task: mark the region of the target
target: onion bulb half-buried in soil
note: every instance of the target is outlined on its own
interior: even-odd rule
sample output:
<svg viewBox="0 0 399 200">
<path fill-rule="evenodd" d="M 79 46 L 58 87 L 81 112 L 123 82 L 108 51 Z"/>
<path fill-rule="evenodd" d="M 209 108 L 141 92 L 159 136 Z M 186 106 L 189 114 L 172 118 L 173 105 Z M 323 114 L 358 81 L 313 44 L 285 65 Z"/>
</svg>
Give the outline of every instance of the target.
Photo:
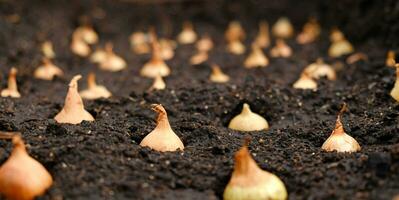
<svg viewBox="0 0 399 200">
<path fill-rule="evenodd" d="M 301 33 L 297 36 L 296 41 L 300 44 L 305 44 L 310 43 L 314 41 L 319 37 L 321 30 L 320 26 L 316 19 L 316 18 L 311 17 L 309 20 L 303 27 L 303 29 Z"/>
<path fill-rule="evenodd" d="M 94 121 L 94 119 L 92 115 L 84 109 L 84 106 L 83 101 L 78 92 L 78 81 L 83 76 L 79 75 L 77 75 L 73 77 L 73 78 L 70 82 L 68 92 L 66 97 L 65 100 L 64 106 L 60 112 L 56 115 L 54 119 L 59 123 L 80 124 L 83 120 L 88 121 Z"/>
<path fill-rule="evenodd" d="M 258 114 L 252 112 L 249 105 L 246 103 L 244 103 L 243 106 L 241 113 L 233 118 L 230 122 L 228 127 L 231 129 L 245 132 L 254 131 L 267 130 L 269 127 L 268 122 L 263 117 Z"/>
<path fill-rule="evenodd" d="M 230 180 L 224 191 L 223 198 L 225 200 L 283 200 L 287 199 L 287 192 L 284 183 L 275 175 L 269 172 L 262 170 L 251 156 L 246 143 L 240 150 L 235 153 L 235 163 L 233 172 Z"/>
<path fill-rule="evenodd" d="M 126 61 L 121 57 L 117 55 L 113 52 L 113 47 L 112 43 L 107 43 L 105 47 L 105 55 L 104 59 L 100 63 L 99 67 L 103 70 L 114 72 L 122 70 L 127 67 Z"/>
<path fill-rule="evenodd" d="M 50 41 L 47 41 L 43 42 L 41 46 L 41 50 L 44 56 L 45 57 L 51 59 L 55 57 L 55 52 L 54 52 L 52 43 Z"/>
<path fill-rule="evenodd" d="M 273 57 L 280 57 L 287 58 L 291 56 L 292 55 L 292 51 L 291 47 L 287 45 L 285 41 L 281 39 L 277 39 L 275 45 L 270 51 L 270 55 Z"/>
<path fill-rule="evenodd" d="M 386 61 L 385 60 L 386 66 L 390 67 L 394 67 L 396 63 L 395 58 L 395 52 L 391 50 L 389 50 L 387 54 Z"/>
<path fill-rule="evenodd" d="M 210 81 L 217 83 L 224 83 L 229 81 L 230 79 L 230 77 L 224 73 L 223 72 L 220 67 L 216 64 L 212 64 L 212 71 L 210 77 L 209 76 Z"/>
<path fill-rule="evenodd" d="M 333 67 L 325 63 L 324 62 L 322 58 L 318 58 L 315 63 L 312 63 L 305 68 L 304 71 L 305 73 L 309 74 L 312 78 L 317 79 L 319 79 L 323 77 L 327 77 L 327 79 L 331 80 L 335 80 L 336 78 L 336 73 Z"/>
<path fill-rule="evenodd" d="M 141 142 L 139 146 L 148 147 L 157 151 L 164 152 L 170 151 L 183 150 L 184 146 L 182 142 L 179 137 L 175 134 L 170 125 L 168 119 L 166 111 L 161 104 L 153 104 L 152 107 L 153 110 L 158 113 L 157 121 L 157 125 L 153 131 L 151 131 Z"/>
<path fill-rule="evenodd" d="M 341 109 L 337 117 L 335 127 L 329 138 L 323 143 L 322 148 L 322 149 L 326 151 L 349 152 L 356 152 L 361 150 L 361 148 L 357 141 L 352 137 L 349 135 L 345 133 L 342 122 L 341 123 L 343 113 L 347 110 L 346 104 L 344 104 Z"/>
<path fill-rule="evenodd" d="M 53 181 L 52 177 L 42 164 L 30 157 L 26 150 L 25 145 L 21 137 L 18 133 L 8 133 L 0 132 L 0 139 L 12 139 L 13 149 L 10 156 L 0 168 L 0 194 L 4 195 L 6 199 L 13 200 L 32 200 L 36 197 L 44 194 L 47 189 L 52 185 Z"/>
<path fill-rule="evenodd" d="M 399 102 L 399 64 L 395 64 L 396 70 L 396 78 L 394 86 L 390 93 L 390 96 L 395 99 L 395 100 Z"/>
<path fill-rule="evenodd" d="M 343 33 L 339 30 L 335 28 L 336 29 L 333 29 L 330 35 L 330 39 L 332 43 L 329 48 L 328 51 L 328 55 L 331 57 L 338 57 L 352 53 L 354 51 L 354 47 L 352 45 L 345 37 Z"/>
<path fill-rule="evenodd" d="M 269 24 L 265 21 L 261 21 L 259 24 L 259 31 L 254 41 L 254 43 L 260 47 L 261 48 L 265 48 L 269 46 L 270 44 Z"/>
<path fill-rule="evenodd" d="M 194 30 L 192 23 L 188 21 L 187 21 L 183 23 L 183 28 L 182 32 L 178 35 L 177 39 L 179 43 L 184 44 L 191 44 L 195 42 L 197 38 L 197 35 Z"/>
<path fill-rule="evenodd" d="M 155 77 L 152 85 L 150 88 L 150 90 L 164 90 L 166 88 L 166 84 L 163 79 L 162 76 L 159 75 Z"/>
<path fill-rule="evenodd" d="M 102 85 L 97 85 L 96 81 L 96 77 L 94 73 L 89 73 L 87 80 L 88 89 L 80 91 L 79 93 L 82 98 L 84 99 L 88 99 L 92 100 L 102 98 L 108 98 L 113 95 L 108 91 L 106 87 Z"/>
<path fill-rule="evenodd" d="M 38 79 L 49 80 L 51 80 L 56 76 L 60 77 L 63 76 L 63 71 L 58 67 L 51 62 L 51 60 L 45 57 L 42 61 L 42 65 L 39 66 L 34 72 L 34 77 Z"/>
<path fill-rule="evenodd" d="M 273 24 L 272 31 L 273 35 L 277 37 L 278 38 L 283 38 L 285 39 L 290 38 L 292 37 L 294 33 L 294 29 L 293 26 L 290 21 L 287 17 L 280 17 L 274 25 Z"/>
<path fill-rule="evenodd" d="M 304 70 L 301 74 L 299 79 L 293 84 L 293 88 L 298 89 L 309 89 L 316 90 L 317 88 L 317 82 L 313 79 L 311 75 L 307 74 L 309 73 L 305 71 Z"/>
<path fill-rule="evenodd" d="M 168 76 L 170 73 L 170 69 L 166 64 L 163 59 L 161 53 L 161 48 L 154 31 L 151 31 L 152 49 L 152 56 L 150 60 L 146 63 L 144 65 L 140 71 L 140 75 L 146 77 L 150 78 L 154 78 L 159 75 L 163 76 L 161 77 Z"/>
<path fill-rule="evenodd" d="M 252 46 L 252 50 L 251 52 L 245 60 L 244 63 L 245 68 L 250 68 L 265 67 L 269 64 L 269 60 L 268 59 L 265 55 L 260 47 L 255 43 Z"/>
<path fill-rule="evenodd" d="M 17 72 L 18 70 L 14 67 L 13 66 L 10 70 L 8 80 L 8 84 L 7 88 L 2 90 L 1 92 L 1 96 L 4 97 L 20 98 L 21 96 L 19 92 L 18 91 L 17 81 L 16 78 Z"/>
</svg>

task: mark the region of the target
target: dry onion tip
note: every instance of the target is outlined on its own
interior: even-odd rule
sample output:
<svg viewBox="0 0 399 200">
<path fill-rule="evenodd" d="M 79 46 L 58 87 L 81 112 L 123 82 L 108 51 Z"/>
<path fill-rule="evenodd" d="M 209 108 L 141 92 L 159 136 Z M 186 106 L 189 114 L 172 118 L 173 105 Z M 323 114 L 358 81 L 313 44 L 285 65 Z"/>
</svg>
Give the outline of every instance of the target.
<svg viewBox="0 0 399 200">
<path fill-rule="evenodd" d="M 317 82 L 305 71 L 303 71 L 299 79 L 293 84 L 293 88 L 298 89 L 309 89 L 316 90 L 317 88 Z"/>
<path fill-rule="evenodd" d="M 0 139 L 12 139 L 13 149 L 10 156 L 0 168 L 0 194 L 3 194 L 7 199 L 14 200 L 33 200 L 35 197 L 43 195 L 46 191 L 52 184 L 53 180 L 50 174 L 41 163 L 29 156 L 26 150 L 25 145 L 19 133 L 8 133 L 0 132 Z"/>
<path fill-rule="evenodd" d="M 190 59 L 190 64 L 193 65 L 197 65 L 202 63 L 208 60 L 208 52 L 206 51 L 198 51 L 197 53 L 193 55 Z"/>
<path fill-rule="evenodd" d="M 129 39 L 130 39 L 130 44 L 133 50 L 136 54 L 143 54 L 150 53 L 151 50 L 150 43 L 149 35 L 143 32 L 135 32 L 133 33 L 132 33 Z"/>
<path fill-rule="evenodd" d="M 272 31 L 273 35 L 277 37 L 277 38 L 281 38 L 285 39 L 290 38 L 292 37 L 294 33 L 294 29 L 293 26 L 290 21 L 287 17 L 280 17 L 274 25 L 273 24 Z"/>
<path fill-rule="evenodd" d="M 390 67 L 394 67 L 396 63 L 395 58 L 395 52 L 391 50 L 389 50 L 387 54 L 386 63 L 385 61 L 386 65 L 386 66 Z"/>
<path fill-rule="evenodd" d="M 252 46 L 252 50 L 251 52 L 244 62 L 244 66 L 247 68 L 265 67 L 269 64 L 269 60 L 268 59 L 265 55 L 262 50 L 257 44 L 258 43 L 254 43 Z"/>
<path fill-rule="evenodd" d="M 235 154 L 235 159 L 234 170 L 230 179 L 224 191 L 223 198 L 225 200 L 266 200 L 264 199 L 273 200 L 283 200 L 287 199 L 287 191 L 283 182 L 275 175 L 267 171 L 261 169 L 257 164 L 250 154 L 248 147 L 248 140 Z"/>
<path fill-rule="evenodd" d="M 205 34 L 197 41 L 196 46 L 197 50 L 200 51 L 205 51 L 207 52 L 211 50 L 214 46 L 213 42 L 211 38 L 208 34 Z"/>
<path fill-rule="evenodd" d="M 304 26 L 302 32 L 298 35 L 296 39 L 299 44 L 307 44 L 315 41 L 320 34 L 321 30 L 320 26 L 316 19 L 316 18 L 311 17 L 309 20 Z"/>
<path fill-rule="evenodd" d="M 224 83 L 229 81 L 230 77 L 222 72 L 221 67 L 215 64 L 212 64 L 212 71 L 210 77 L 209 76 L 210 81 L 218 83 Z"/>
<path fill-rule="evenodd" d="M 113 95 L 109 92 L 105 86 L 101 85 L 97 85 L 96 81 L 96 77 L 94 73 L 90 73 L 88 76 L 87 81 L 88 89 L 84 90 L 83 90 L 80 92 L 79 93 L 82 98 L 92 100 L 102 98 L 108 98 Z"/>
<path fill-rule="evenodd" d="M 183 28 L 182 32 L 178 35 L 177 39 L 179 43 L 184 44 L 190 44 L 194 43 L 197 39 L 197 35 L 194 30 L 192 23 L 188 21 L 187 21 L 183 23 Z"/>
<path fill-rule="evenodd" d="M 59 123 L 80 124 L 83 120 L 88 121 L 94 121 L 94 119 L 92 115 L 84 109 L 84 106 L 83 101 L 78 92 L 78 81 L 83 76 L 79 75 L 75 75 L 72 79 L 69 84 L 69 87 L 67 95 L 65 99 L 64 107 L 62 109 L 55 117 L 54 119 Z"/>
<path fill-rule="evenodd" d="M 18 70 L 14 67 L 13 66 L 10 70 L 8 80 L 8 86 L 7 88 L 2 90 L 1 92 L 1 96 L 4 97 L 20 98 L 21 96 L 19 92 L 18 91 L 17 83 L 16 78 L 17 72 Z"/>
<path fill-rule="evenodd" d="M 104 70 L 114 72 L 122 70 L 127 67 L 126 61 L 121 57 L 117 55 L 113 52 L 113 47 L 112 43 L 107 43 L 105 47 L 105 56 L 103 61 L 101 62 L 100 63 L 99 67 Z"/>
<path fill-rule="evenodd" d="M 341 109 L 337 117 L 335 127 L 333 131 L 327 140 L 323 143 L 322 148 L 322 149 L 326 151 L 349 152 L 356 152 L 361 150 L 361 148 L 357 141 L 352 137 L 349 135 L 345 133 L 342 122 L 341 123 L 342 116 L 345 111 L 347 111 L 347 107 L 345 103 Z"/>
<path fill-rule="evenodd" d="M 153 110 L 158 113 L 157 121 L 157 125 L 153 131 L 151 131 L 141 142 L 139 146 L 148 147 L 157 151 L 163 152 L 170 151 L 183 150 L 184 146 L 182 142 L 179 137 L 175 134 L 170 125 L 168 119 L 166 111 L 161 104 L 153 104 L 152 107 Z"/>
<path fill-rule="evenodd" d="M 144 65 L 140 71 L 140 75 L 145 77 L 154 78 L 159 75 L 163 76 L 161 77 L 168 76 L 170 73 L 170 69 L 166 64 L 163 59 L 161 53 L 161 49 L 154 31 L 151 32 L 152 48 L 152 58 Z"/>
<path fill-rule="evenodd" d="M 319 79 L 323 77 L 327 77 L 330 80 L 336 80 L 336 73 L 333 67 L 328 64 L 324 63 L 323 59 L 322 58 L 318 58 L 315 63 L 313 63 L 307 66 L 304 70 L 305 73 L 309 75 L 313 78 L 315 79 Z"/>
<path fill-rule="evenodd" d="M 365 54 L 360 52 L 356 52 L 358 53 L 355 53 L 351 55 L 346 59 L 346 63 L 349 64 L 353 64 L 357 62 L 362 60 L 366 61 L 368 60 L 368 56 Z"/>
<path fill-rule="evenodd" d="M 292 55 L 292 51 L 291 47 L 289 47 L 283 39 L 277 39 L 276 42 L 275 46 L 270 50 L 270 55 L 273 57 L 282 57 L 286 58 L 291 56 Z"/>
<path fill-rule="evenodd" d="M 399 64 L 395 64 L 396 70 L 396 80 L 393 88 L 390 93 L 391 97 L 395 99 L 395 100 L 399 102 Z"/>
<path fill-rule="evenodd" d="M 329 56 L 332 57 L 338 57 L 352 53 L 354 50 L 353 46 L 345 37 L 343 33 L 339 30 L 335 28 L 336 29 L 333 29 L 330 35 L 330 39 L 332 43 L 329 48 L 328 51 Z"/>
<path fill-rule="evenodd" d="M 228 127 L 231 129 L 241 131 L 247 132 L 252 131 L 257 131 L 270 129 L 267 121 L 261 116 L 251 111 L 250 106 L 246 103 L 244 103 L 243 106 L 241 113 L 233 118 L 230 122 Z"/>
<path fill-rule="evenodd" d="M 269 28 L 269 24 L 265 21 L 261 21 L 259 24 L 259 31 L 255 39 L 254 43 L 260 47 L 261 48 L 265 48 L 269 46 L 270 46 L 270 39 Z"/>
<path fill-rule="evenodd" d="M 43 58 L 42 61 L 42 65 L 39 66 L 34 72 L 34 77 L 39 79 L 48 80 L 52 80 L 55 76 L 59 76 L 59 77 L 63 76 L 63 71 L 57 66 L 52 63 L 50 59 L 46 58 Z"/>
<path fill-rule="evenodd" d="M 162 90 L 166 88 L 166 84 L 163 79 L 161 75 L 157 75 L 154 79 L 152 86 L 151 85 L 150 90 Z"/>
<path fill-rule="evenodd" d="M 43 42 L 41 46 L 41 50 L 43 54 L 46 58 L 50 58 L 51 59 L 55 57 L 55 52 L 54 52 L 52 43 L 50 41 L 46 41 L 44 42 Z"/>
</svg>

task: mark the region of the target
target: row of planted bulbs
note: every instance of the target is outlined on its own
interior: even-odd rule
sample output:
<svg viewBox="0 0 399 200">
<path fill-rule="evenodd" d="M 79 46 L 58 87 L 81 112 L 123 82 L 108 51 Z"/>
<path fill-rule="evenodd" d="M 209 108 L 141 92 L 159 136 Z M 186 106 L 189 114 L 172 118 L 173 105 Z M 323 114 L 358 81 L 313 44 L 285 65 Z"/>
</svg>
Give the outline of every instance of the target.
<svg viewBox="0 0 399 200">
<path fill-rule="evenodd" d="M 0 193 L 4 195 L 9 199 L 32 199 L 43 194 L 52 184 L 52 177 L 43 166 L 28 155 L 20 135 L 13 133 L 0 133 L 0 139 L 12 139 L 14 148 L 9 158 L 0 168 Z M 243 199 L 287 199 L 287 192 L 283 182 L 276 176 L 259 168 L 250 155 L 247 142 L 235 155 L 235 165 L 233 173 L 224 193 L 224 199 L 228 200 Z M 172 58 L 177 44 L 173 41 L 161 37 L 159 41 L 153 29 L 148 34 L 141 32 L 133 33 L 131 37 L 132 48 L 137 54 L 152 52 L 152 59 L 144 65 L 139 74 L 145 77 L 154 78 L 153 89 L 162 89 L 166 86 L 162 79 L 163 76 L 169 75 L 171 71 L 164 61 Z M 82 98 L 93 99 L 110 97 L 111 93 L 103 86 L 95 84 L 95 75 L 91 73 L 88 77 L 88 89 L 78 92 L 78 81 L 82 75 L 74 76 L 70 83 L 64 106 L 54 119 L 59 123 L 79 124 L 83 121 L 95 121 L 94 117 L 84 109 Z M 90 26 L 83 26 L 76 29 L 72 36 L 71 49 L 74 53 L 82 57 L 90 57 L 91 61 L 98 64 L 101 69 L 111 71 L 119 71 L 126 68 L 127 64 L 122 58 L 113 52 L 111 43 L 107 43 L 104 49 L 99 48 L 92 53 L 91 45 L 98 43 L 98 36 Z M 162 152 L 169 151 L 184 150 L 184 144 L 174 132 L 169 123 L 166 111 L 162 105 L 156 104 L 151 107 L 158 114 L 156 127 L 141 141 L 140 145 Z M 343 112 L 347 109 L 345 104 L 338 115 L 335 128 L 321 148 L 327 151 L 350 152 L 360 151 L 361 147 L 354 138 L 345 133 L 341 120 Z M 315 79 L 326 76 L 330 80 L 336 80 L 336 73 L 331 66 L 319 59 L 304 69 L 299 80 L 294 83 L 294 88 L 309 89 L 318 88 Z M 243 104 L 242 112 L 230 121 L 229 129 L 245 132 L 265 130 L 269 129 L 269 124 L 263 117 L 251 111 L 249 104 Z M 269 28 L 267 22 L 261 22 L 258 35 L 252 45 L 252 51 L 243 64 L 246 68 L 263 67 L 267 66 L 269 62 L 261 49 L 270 46 Z M 293 28 L 287 18 L 282 18 L 272 27 L 272 33 L 277 37 L 276 44 L 270 51 L 270 55 L 274 57 L 290 57 L 293 51 L 283 40 L 293 36 Z M 49 41 L 42 44 L 42 51 L 45 57 L 42 66 L 38 67 L 34 73 L 35 78 L 51 80 L 56 76 L 63 76 L 63 71 L 50 61 L 56 56 Z M 241 43 L 245 34 L 239 22 L 232 22 L 226 32 L 227 50 L 234 54 L 243 54 L 246 46 Z M 332 43 L 328 55 L 335 57 L 352 53 L 354 48 L 345 38 L 341 32 L 336 29 L 330 34 Z M 192 64 L 198 64 L 207 60 L 208 54 L 213 47 L 213 43 L 209 35 L 205 35 L 196 42 L 197 53 L 190 60 Z M 312 42 L 320 35 L 320 25 L 312 18 L 304 27 L 303 31 L 297 36 L 297 43 L 304 44 Z M 192 44 L 198 39 L 191 23 L 185 22 L 182 32 L 178 36 L 178 42 L 182 44 Z M 17 90 L 16 77 L 17 70 L 12 68 L 9 75 L 8 88 L 1 91 L 1 97 L 9 96 L 17 98 L 21 96 Z M 217 65 L 213 63 L 210 79 L 215 82 L 226 82 L 230 79 Z M 399 67 L 395 60 L 395 54 L 391 50 L 388 54 L 386 64 L 397 67 L 397 81 L 399 78 Z M 390 94 L 399 101 L 399 80 Z M 359 54 L 354 54 L 353 61 L 365 58 Z M 25 182 L 26 178 L 33 182 Z"/>
</svg>

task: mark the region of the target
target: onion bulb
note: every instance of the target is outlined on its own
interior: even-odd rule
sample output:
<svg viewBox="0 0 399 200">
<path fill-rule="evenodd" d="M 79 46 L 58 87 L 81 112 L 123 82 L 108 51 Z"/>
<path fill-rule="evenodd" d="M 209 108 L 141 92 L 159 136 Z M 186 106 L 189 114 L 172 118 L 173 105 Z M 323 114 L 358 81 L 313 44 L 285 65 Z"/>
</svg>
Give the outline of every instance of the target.
<svg viewBox="0 0 399 200">
<path fill-rule="evenodd" d="M 228 52 L 232 53 L 233 54 L 240 55 L 244 53 L 246 49 L 245 45 L 239 40 L 234 40 L 229 42 L 227 48 Z"/>
<path fill-rule="evenodd" d="M 385 61 L 386 65 L 386 66 L 390 67 L 394 67 L 396 63 L 395 58 L 395 52 L 391 50 L 389 50 L 387 54 L 386 63 Z"/>
<path fill-rule="evenodd" d="M 292 54 L 292 49 L 286 44 L 284 40 L 280 39 L 277 39 L 276 42 L 275 46 L 270 50 L 270 55 L 273 57 L 282 57 L 286 58 L 291 56 Z"/>
<path fill-rule="evenodd" d="M 85 25 L 83 26 L 81 26 L 76 29 L 73 34 L 73 38 L 75 38 L 79 39 L 88 44 L 96 44 L 98 41 L 98 36 L 97 34 L 91 26 Z"/>
<path fill-rule="evenodd" d="M 230 43 L 230 42 L 238 40 L 242 40 L 245 39 L 245 32 L 240 23 L 241 22 L 235 21 L 231 21 L 233 22 L 230 22 L 228 27 L 225 33 L 225 35 L 226 41 Z"/>
<path fill-rule="evenodd" d="M 34 77 L 39 79 L 48 80 L 52 80 L 55 76 L 59 76 L 59 77 L 63 76 L 63 71 L 58 67 L 52 63 L 50 59 L 46 58 L 43 58 L 42 62 L 43 64 L 36 69 L 34 73 Z"/>
<path fill-rule="evenodd" d="M 301 75 L 299 79 L 293 84 L 293 87 L 297 89 L 311 89 L 316 90 L 317 88 L 317 83 L 305 70 Z"/>
<path fill-rule="evenodd" d="M 391 97 L 395 99 L 395 100 L 399 102 L 399 64 L 395 64 L 396 70 L 396 80 L 393 88 L 390 93 Z"/>
<path fill-rule="evenodd" d="M 209 51 L 213 48 L 214 45 L 212 40 L 210 36 L 208 34 L 204 34 L 200 39 L 200 40 L 197 41 L 196 46 L 197 50 L 201 52 L 202 51 L 208 52 Z"/>
<path fill-rule="evenodd" d="M 212 66 L 212 72 L 209 78 L 210 80 L 210 81 L 218 83 L 224 83 L 229 81 L 230 77 L 222 72 L 221 68 L 218 65 L 214 64 Z"/>
<path fill-rule="evenodd" d="M 177 39 L 179 43 L 184 44 L 191 44 L 195 42 L 197 38 L 197 35 L 194 30 L 192 23 L 188 21 L 187 21 L 183 23 L 183 28 L 182 32 L 178 35 Z"/>
<path fill-rule="evenodd" d="M 43 195 L 50 186 L 52 185 L 53 181 L 52 177 L 42 164 L 30 157 L 26 150 L 25 145 L 20 135 L 18 134 L 9 135 L 4 133 L 0 133 L 0 138 L 5 139 L 12 138 L 13 148 L 10 156 L 0 168 L 0 194 L 3 194 L 7 199 L 14 200 L 33 200 L 35 197 Z"/>
<path fill-rule="evenodd" d="M 170 151 L 183 150 L 184 146 L 182 142 L 179 137 L 175 134 L 170 125 L 168 119 L 166 111 L 161 104 L 153 104 L 152 107 L 153 110 L 158 113 L 157 121 L 157 125 L 153 131 L 151 132 L 141 141 L 140 146 L 148 147 L 157 151 L 163 152 Z"/>
<path fill-rule="evenodd" d="M 132 33 L 129 39 L 130 39 L 130 44 L 135 54 L 143 54 L 150 53 L 151 49 L 150 45 L 149 44 L 149 35 L 143 32 L 135 32 L 133 33 Z"/>
<path fill-rule="evenodd" d="M 255 39 L 254 43 L 261 48 L 265 48 L 269 46 L 270 44 L 269 24 L 265 21 L 263 21 L 259 23 L 259 31 Z"/>
<path fill-rule="evenodd" d="M 91 52 L 90 46 L 82 40 L 80 39 L 74 38 L 73 37 L 72 42 L 70 47 L 72 52 L 77 55 L 81 57 L 87 57 Z"/>
<path fill-rule="evenodd" d="M 311 77 L 315 79 L 319 79 L 323 77 L 326 77 L 330 80 L 335 80 L 336 78 L 336 73 L 333 67 L 325 63 L 324 63 L 323 59 L 319 58 L 318 58 L 315 63 L 313 63 L 307 66 L 304 70 L 305 73 L 310 75 Z"/>
<path fill-rule="evenodd" d="M 166 88 L 166 84 L 163 79 L 162 76 L 158 75 L 154 78 L 154 81 L 150 89 L 151 90 L 162 90 Z"/>
<path fill-rule="evenodd" d="M 330 35 L 330 39 L 332 43 L 328 50 L 328 53 L 330 57 L 338 57 L 352 53 L 354 50 L 353 46 L 352 45 L 345 37 L 342 32 L 337 29 L 333 29 Z"/>
<path fill-rule="evenodd" d="M 228 127 L 231 129 L 241 131 L 247 132 L 250 131 L 257 131 L 270 129 L 267 121 L 261 116 L 255 113 L 254 113 L 250 110 L 250 106 L 246 103 L 244 103 L 243 106 L 241 113 L 233 118 L 230 122 Z"/>
<path fill-rule="evenodd" d="M 169 60 L 173 58 L 175 54 L 174 51 L 174 50 L 176 47 L 176 42 L 172 40 L 163 38 L 164 39 L 160 39 L 159 44 L 160 44 L 161 54 L 162 59 L 167 60 Z"/>
<path fill-rule="evenodd" d="M 105 50 L 101 48 L 98 48 L 91 54 L 90 59 L 91 62 L 99 64 L 105 61 L 106 60 L 106 56 L 107 54 Z"/>
<path fill-rule="evenodd" d="M 96 80 L 96 78 L 94 73 L 90 73 L 87 79 L 88 89 L 84 90 L 83 89 L 80 93 L 79 91 L 80 96 L 84 99 L 90 99 L 90 100 L 102 98 L 108 98 L 112 95 L 107 89 L 107 88 L 101 85 L 97 85 L 95 78 Z"/>
<path fill-rule="evenodd" d="M 70 82 L 68 92 L 65 101 L 63 109 L 56 115 L 54 119 L 59 123 L 80 124 L 83 120 L 88 121 L 94 121 L 94 119 L 92 115 L 84 109 L 83 101 L 78 92 L 78 85 L 77 81 L 82 77 L 81 75 L 77 75 L 73 77 L 73 78 Z"/>
<path fill-rule="evenodd" d="M 308 22 L 304 25 L 302 32 L 298 35 L 296 39 L 299 44 L 305 44 L 310 43 L 314 41 L 319 37 L 321 30 L 320 26 L 316 19 L 314 18 L 310 18 Z"/>
<path fill-rule="evenodd" d="M 272 31 L 273 35 L 277 37 L 277 38 L 281 38 L 285 39 L 290 38 L 292 37 L 294 33 L 294 29 L 293 26 L 290 21 L 287 17 L 280 17 L 274 25 L 273 24 Z"/>
<path fill-rule="evenodd" d="M 13 66 L 10 70 L 8 80 L 8 86 L 7 88 L 2 90 L 1 92 L 1 96 L 4 97 L 20 98 L 21 96 L 19 92 L 18 93 L 18 88 L 16 78 L 17 72 L 18 70 L 14 67 Z"/>
<path fill-rule="evenodd" d="M 103 61 L 101 62 L 100 63 L 100 68 L 104 70 L 115 72 L 118 71 L 123 70 L 127 65 L 124 59 L 117 55 L 113 52 L 113 47 L 112 43 L 107 43 L 105 47 L 105 56 Z"/>
<path fill-rule="evenodd" d="M 247 68 L 265 67 L 269 64 L 269 60 L 268 59 L 265 55 L 260 47 L 255 43 L 252 46 L 252 51 L 249 56 L 248 56 L 244 62 L 244 66 Z"/>
<path fill-rule="evenodd" d="M 346 104 L 344 104 L 338 115 L 335 126 L 335 128 L 328 139 L 323 143 L 322 148 L 323 150 L 327 151 L 348 152 L 353 152 L 360 151 L 361 149 L 360 145 L 358 143 L 354 138 L 349 135 L 345 133 L 341 120 L 343 114 L 346 110 L 347 109 Z"/>
<path fill-rule="evenodd" d="M 287 199 L 287 191 L 283 182 L 275 175 L 260 168 L 255 161 L 251 156 L 246 143 L 240 150 L 235 153 L 235 161 L 234 170 L 232 174 L 231 178 L 224 191 L 223 198 L 225 200 L 283 200 Z"/>
<path fill-rule="evenodd" d="M 190 64 L 193 65 L 197 65 L 202 63 L 208 60 L 208 52 L 206 51 L 198 51 L 197 53 L 193 55 L 190 59 Z"/>
<path fill-rule="evenodd" d="M 41 50 L 44 56 L 47 58 L 51 59 L 55 57 L 55 52 L 54 52 L 52 43 L 50 41 L 47 41 L 43 42 L 41 46 Z"/>
<path fill-rule="evenodd" d="M 154 78 L 159 75 L 163 76 L 161 77 L 167 76 L 171 73 L 169 68 L 164 61 L 161 54 L 160 44 L 159 44 L 156 36 L 154 31 L 151 32 L 152 40 L 152 57 L 143 67 L 140 72 L 140 75 L 145 77 Z"/>
</svg>

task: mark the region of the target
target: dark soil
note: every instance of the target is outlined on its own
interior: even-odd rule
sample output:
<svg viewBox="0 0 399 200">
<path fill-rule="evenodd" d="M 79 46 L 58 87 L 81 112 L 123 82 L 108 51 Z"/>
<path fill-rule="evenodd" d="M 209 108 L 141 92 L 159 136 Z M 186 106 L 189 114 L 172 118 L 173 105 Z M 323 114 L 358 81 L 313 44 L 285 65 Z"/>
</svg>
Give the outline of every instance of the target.
<svg viewBox="0 0 399 200">
<path fill-rule="evenodd" d="M 0 131 L 21 131 L 31 155 L 45 165 L 55 180 L 53 187 L 40 199 L 220 199 L 232 172 L 234 152 L 240 147 L 244 138 L 250 135 L 252 139 L 250 149 L 255 159 L 262 168 L 279 176 L 286 185 L 290 199 L 390 199 L 399 193 L 399 104 L 388 95 L 395 81 L 395 70 L 384 66 L 386 51 L 394 46 L 385 45 L 395 30 L 385 33 L 383 29 L 369 29 L 377 23 L 370 21 L 370 26 L 358 29 L 359 35 L 349 33 L 348 38 L 355 38 L 357 52 L 367 53 L 369 60 L 349 65 L 344 63 L 345 59 L 329 59 L 326 55 L 328 44 L 328 27 L 333 24 L 327 3 L 315 4 L 312 0 L 302 4 L 299 10 L 296 1 L 281 0 L 264 3 L 253 1 L 254 6 L 263 5 L 255 12 L 243 2 L 227 3 L 222 1 L 156 4 L 142 4 L 111 1 L 96 2 L 86 1 L 40 1 L 0 2 L 0 53 L 1 87 L 6 87 L 6 75 L 10 67 L 16 65 L 19 70 L 18 81 L 22 99 L 0 98 Z M 247 45 L 256 33 L 258 20 L 263 17 L 272 22 L 281 15 L 290 16 L 298 31 L 310 14 L 319 16 L 326 27 L 320 40 L 314 44 L 299 47 L 294 40 L 289 41 L 295 52 L 290 59 L 272 59 L 268 68 L 248 70 L 241 67 L 245 56 L 232 56 L 225 52 L 223 33 L 229 20 L 236 18 L 243 20 L 248 36 Z M 144 30 L 150 25 L 156 25 L 161 36 L 176 36 L 184 19 L 192 19 L 199 34 L 209 32 L 217 43 L 208 63 L 191 67 L 187 60 L 195 51 L 193 46 L 179 46 L 176 55 L 168 64 L 172 69 L 172 75 L 166 78 L 167 89 L 163 91 L 147 92 L 152 81 L 139 76 L 138 72 L 149 56 L 137 56 L 130 51 L 128 36 L 135 30 Z M 86 109 L 95 116 L 96 122 L 84 122 L 79 125 L 58 124 L 52 119 L 62 107 L 70 78 L 79 72 L 85 76 L 91 71 L 95 71 L 98 76 L 98 82 L 107 86 L 115 94 L 112 98 L 85 102 Z M 113 41 L 116 52 L 127 60 L 129 67 L 121 72 L 113 73 L 101 71 L 87 60 L 76 57 L 69 50 L 70 35 L 78 24 L 80 15 L 87 15 L 100 37 L 102 46 L 106 41 Z M 184 152 L 160 153 L 137 145 L 155 126 L 155 114 L 148 108 L 151 103 L 162 103 L 166 108 L 173 129 L 182 139 L 186 147 Z M 291 86 L 305 66 L 314 61 L 318 57 L 322 57 L 339 67 L 337 81 L 320 80 L 318 91 L 293 90 Z M 352 154 L 323 152 L 320 147 L 333 129 L 337 112 L 344 101 L 348 104 L 349 110 L 344 116 L 344 129 L 360 143 L 362 151 Z M 249 103 L 252 109 L 266 118 L 271 126 L 270 130 L 245 134 L 227 129 L 227 124 L 232 117 L 239 113 L 243 102 Z M 53 43 L 57 56 L 54 62 L 65 71 L 66 76 L 50 82 L 33 79 L 32 73 L 41 61 L 40 43 L 49 38 Z M 232 77 L 230 84 L 215 84 L 208 81 L 209 64 L 213 62 L 220 64 L 225 72 Z M 0 164 L 6 160 L 11 150 L 11 143 L 0 140 Z M 358 25 L 370 18 L 347 14 L 348 20 L 359 20 Z M 346 1 L 339 5 L 331 4 L 331 11 L 342 9 Z M 371 11 L 389 6 L 395 2 L 387 2 Z M 359 8 L 355 6 L 352 10 L 369 11 L 369 6 Z M 21 19 L 17 22 L 13 21 L 11 14 L 18 14 Z M 85 79 L 80 82 L 80 88 L 86 88 Z M 369 0 L 371 5 L 379 4 Z"/>
</svg>

